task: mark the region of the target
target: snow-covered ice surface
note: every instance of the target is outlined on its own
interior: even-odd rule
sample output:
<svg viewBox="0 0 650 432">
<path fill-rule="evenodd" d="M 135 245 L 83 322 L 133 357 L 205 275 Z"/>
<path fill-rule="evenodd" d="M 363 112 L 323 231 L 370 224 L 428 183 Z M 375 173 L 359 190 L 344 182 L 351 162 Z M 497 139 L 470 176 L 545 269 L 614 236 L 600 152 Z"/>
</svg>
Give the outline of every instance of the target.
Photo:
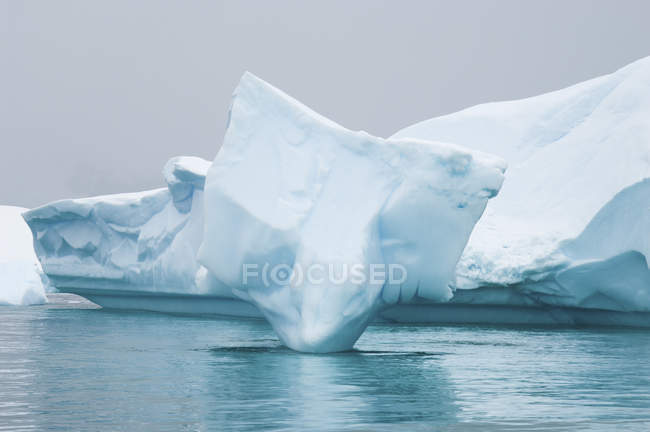
<svg viewBox="0 0 650 432">
<path fill-rule="evenodd" d="M 55 286 L 65 291 L 78 293 L 105 306 L 122 307 L 176 311 L 177 296 L 216 296 L 233 297 L 228 289 L 209 276 L 196 260 L 196 254 L 203 237 L 203 186 L 210 163 L 197 157 L 176 157 L 167 162 L 162 172 L 169 187 L 148 191 L 59 201 L 26 212 L 24 216 L 34 235 L 34 246 L 45 272 Z M 210 312 L 201 308 L 201 302 L 196 302 L 196 312 Z M 146 305 L 154 301 L 151 296 L 156 296 L 157 305 Z"/>
<path fill-rule="evenodd" d="M 522 100 L 483 104 L 452 114 L 421 122 L 396 133 L 395 138 L 416 138 L 448 141 L 498 155 L 507 160 L 509 167 L 502 190 L 488 205 L 484 215 L 477 225 L 457 267 L 456 293 L 452 303 L 461 304 L 532 306 L 556 306 L 616 311 L 650 311 L 650 273 L 648 269 L 650 254 L 650 107 L 650 57 L 629 65 L 612 74 L 587 81 L 562 90 Z"/>
<path fill-rule="evenodd" d="M 448 285 L 459 257 L 476 222 L 483 212 L 488 199 L 497 194 L 502 182 L 505 164 L 500 158 L 447 143 L 406 139 L 384 140 L 365 133 L 350 131 L 325 118 L 263 81 L 246 73 L 234 93 L 228 128 L 223 145 L 207 175 L 205 189 L 205 235 L 199 254 L 199 261 L 223 283 L 235 288 L 235 294 L 259 307 L 287 346 L 300 351 L 323 352 L 338 351 L 351 348 L 377 310 L 388 305 L 420 299 L 443 302 L 452 296 Z M 403 266 L 407 277 L 404 282 L 391 284 L 386 273 L 371 275 L 373 264 L 388 270 L 392 264 Z M 364 280 L 349 277 L 354 266 L 367 276 Z M 308 271 L 322 265 L 317 277 L 310 278 Z M 258 276 L 248 277 L 246 268 L 258 269 Z M 279 274 L 273 279 L 274 269 L 285 269 L 285 279 Z M 328 276 L 332 264 L 337 277 Z"/>
<path fill-rule="evenodd" d="M 46 302 L 44 287 L 39 263 L 33 249 L 31 232 L 20 215 L 28 209 L 14 206 L 0 206 L 0 305 L 20 305 L 41 304 Z"/>
</svg>

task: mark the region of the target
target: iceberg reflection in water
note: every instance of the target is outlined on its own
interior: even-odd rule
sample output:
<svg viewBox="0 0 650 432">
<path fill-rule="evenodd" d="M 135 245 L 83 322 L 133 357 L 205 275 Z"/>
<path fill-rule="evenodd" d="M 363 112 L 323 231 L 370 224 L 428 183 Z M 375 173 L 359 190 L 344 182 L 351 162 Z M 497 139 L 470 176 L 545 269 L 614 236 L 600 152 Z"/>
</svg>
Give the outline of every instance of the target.
<svg viewBox="0 0 650 432">
<path fill-rule="evenodd" d="M 32 428 L 54 430 L 88 429 L 211 430 L 258 430 L 263 427 L 287 430 L 394 429 L 397 423 L 412 430 L 516 430 L 539 428 L 546 430 L 647 430 L 650 425 L 650 335 L 647 331 L 612 329 L 593 330 L 560 328 L 461 326 L 370 326 L 353 351 L 336 354 L 299 354 L 282 347 L 270 326 L 263 320 L 234 320 L 101 310 L 84 310 L 92 305 L 71 296 L 53 295 L 50 304 L 28 308 L 2 307 L 3 323 L 0 336 L 0 426 L 15 430 Z"/>
</svg>

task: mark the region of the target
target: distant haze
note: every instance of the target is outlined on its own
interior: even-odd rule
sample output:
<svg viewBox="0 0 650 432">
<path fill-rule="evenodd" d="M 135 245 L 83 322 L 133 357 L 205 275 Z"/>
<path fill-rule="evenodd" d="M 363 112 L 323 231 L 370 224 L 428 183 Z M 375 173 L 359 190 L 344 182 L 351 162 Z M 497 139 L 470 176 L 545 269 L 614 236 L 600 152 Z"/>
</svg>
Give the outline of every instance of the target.
<svg viewBox="0 0 650 432">
<path fill-rule="evenodd" d="M 0 1 L 0 203 L 32 207 L 56 199 L 141 190 L 163 185 L 161 169 L 167 159 L 176 155 L 197 155 L 211 160 L 217 152 L 223 136 L 231 94 L 242 73 L 247 69 L 346 127 L 386 136 L 412 123 L 483 102 L 526 97 L 553 90 L 612 71 L 650 53 L 650 2 L 644 1 L 322 1 L 108 1 Z"/>
</svg>

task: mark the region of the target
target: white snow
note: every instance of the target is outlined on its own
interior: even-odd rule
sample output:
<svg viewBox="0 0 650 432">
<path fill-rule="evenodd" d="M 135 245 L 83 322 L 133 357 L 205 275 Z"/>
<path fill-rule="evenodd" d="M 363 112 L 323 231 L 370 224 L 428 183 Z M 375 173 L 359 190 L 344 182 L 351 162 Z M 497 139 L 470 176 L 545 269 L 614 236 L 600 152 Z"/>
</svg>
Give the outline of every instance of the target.
<svg viewBox="0 0 650 432">
<path fill-rule="evenodd" d="M 489 103 L 419 123 L 398 132 L 393 137 L 444 140 L 503 156 L 510 165 L 503 187 L 498 197 L 491 201 L 473 233 L 457 268 L 456 289 L 482 288 L 471 297 L 474 303 L 513 302 L 511 297 L 499 300 L 491 286 L 509 286 L 525 296 L 516 302 L 629 311 L 650 311 L 650 288 L 647 261 L 650 256 L 650 194 L 647 179 L 650 175 L 650 58 L 644 58 L 614 73 L 555 92 L 518 101 Z M 456 302 L 467 301 L 468 295 L 457 292 Z"/>
<path fill-rule="evenodd" d="M 22 305 L 41 304 L 46 302 L 45 292 L 41 276 L 40 266 L 32 245 L 32 234 L 20 214 L 28 209 L 11 206 L 0 206 L 0 305 Z"/>
<path fill-rule="evenodd" d="M 505 164 L 498 158 L 450 144 L 408 139 L 383 140 L 363 132 L 352 132 L 323 117 L 248 72 L 242 78 L 234 94 L 228 129 L 221 149 L 207 175 L 205 190 L 205 233 L 198 260 L 218 279 L 234 289 L 240 297 L 255 304 L 264 314 L 286 345 L 299 351 L 326 352 L 350 349 L 377 310 L 389 304 L 412 301 L 417 298 L 440 301 L 452 296 L 448 285 L 465 244 L 488 199 L 496 194 L 502 183 Z M 399 284 L 385 283 L 387 275 L 362 281 L 344 278 L 338 283 L 327 277 L 312 280 L 304 274 L 315 266 L 337 265 L 342 273 L 356 265 L 367 271 L 374 265 L 398 264 L 406 269 L 407 279 Z M 264 279 L 264 269 L 282 268 L 294 279 Z M 256 266 L 260 277 L 245 278 L 245 266 Z"/>
</svg>

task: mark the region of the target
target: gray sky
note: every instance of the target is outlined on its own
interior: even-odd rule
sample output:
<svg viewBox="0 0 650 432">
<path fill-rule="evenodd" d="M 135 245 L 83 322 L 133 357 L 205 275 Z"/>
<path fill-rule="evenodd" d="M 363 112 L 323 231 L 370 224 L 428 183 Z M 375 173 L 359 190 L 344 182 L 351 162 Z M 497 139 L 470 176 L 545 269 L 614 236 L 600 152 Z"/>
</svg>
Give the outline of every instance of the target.
<svg viewBox="0 0 650 432">
<path fill-rule="evenodd" d="M 249 70 L 346 127 L 386 136 L 412 123 L 482 102 L 531 96 L 609 72 L 650 53 L 649 1 L 322 1 L 229 1 L 17 1 L 0 0 L 0 204 L 35 206 L 55 199 L 140 190 L 162 186 L 161 168 L 167 159 L 178 154 L 214 158 L 223 136 L 231 93 L 244 70 Z"/>
</svg>

